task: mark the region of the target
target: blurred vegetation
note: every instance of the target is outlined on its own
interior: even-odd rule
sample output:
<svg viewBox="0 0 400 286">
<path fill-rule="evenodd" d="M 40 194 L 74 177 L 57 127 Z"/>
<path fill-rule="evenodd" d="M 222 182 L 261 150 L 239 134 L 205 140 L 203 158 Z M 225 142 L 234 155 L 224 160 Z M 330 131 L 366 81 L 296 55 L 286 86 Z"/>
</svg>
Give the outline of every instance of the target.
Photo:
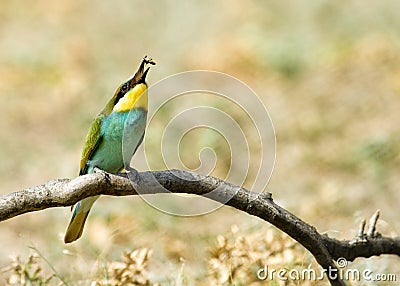
<svg viewBox="0 0 400 286">
<path fill-rule="evenodd" d="M 3 0 L 0 6 L 0 168 L 1 192 L 5 193 L 42 183 L 50 179 L 76 176 L 84 137 L 93 116 L 99 112 L 116 87 L 136 69 L 139 59 L 147 53 L 159 63 L 149 73 L 149 85 L 180 71 L 199 69 L 215 70 L 235 76 L 249 85 L 255 91 L 267 108 L 274 123 L 277 139 L 277 156 L 275 170 L 267 190 L 273 193 L 275 200 L 322 231 L 339 238 L 353 238 L 361 218 L 368 217 L 377 209 L 382 209 L 382 219 L 377 227 L 384 235 L 398 235 L 399 175 L 400 101 L 400 25 L 398 1 L 329 1 L 325 0 L 295 1 L 156 1 L 19 1 Z M 274 240 L 262 240 L 272 231 L 266 223 L 226 207 L 207 215 L 190 218 L 170 216 L 157 211 L 138 198 L 113 198 L 103 197 L 94 206 L 83 237 L 74 245 L 63 245 L 62 238 L 69 219 L 69 209 L 52 209 L 15 218 L 0 224 L 1 240 L 0 265 L 12 270 L 0 273 L 0 283 L 31 279 L 31 285 L 58 285 L 63 280 L 72 285 L 119 285 L 123 275 L 127 280 L 138 264 L 144 272 L 134 276 L 141 281 L 126 285 L 208 285 L 213 282 L 220 285 L 261 285 L 255 278 L 254 273 L 260 262 L 279 267 L 297 267 L 300 260 L 305 269 L 312 261 L 302 248 L 274 233 Z M 198 166 L 198 150 L 210 145 L 220 157 L 213 174 L 223 177 L 229 167 L 227 145 L 214 134 L 198 130 L 183 140 L 180 153 L 189 168 Z M 398 257 L 357 259 L 351 267 L 371 269 L 375 273 L 400 273 Z M 252 128 L 244 113 L 234 111 L 234 117 L 245 130 Z M 156 138 L 163 130 L 157 125 L 147 133 L 147 138 Z M 291 254 L 276 258 L 269 252 L 276 247 Z M 133 160 L 141 170 L 145 166 L 143 156 L 138 155 Z M 257 171 L 250 166 L 248 186 Z M 40 250 L 42 257 L 34 257 L 30 247 Z M 251 155 L 256 158 L 261 150 L 253 147 Z M 174 112 L 174 106 L 169 106 L 164 116 Z M 236 234 L 232 234 L 231 225 L 237 225 Z M 247 257 L 252 252 L 259 260 Z"/>
</svg>

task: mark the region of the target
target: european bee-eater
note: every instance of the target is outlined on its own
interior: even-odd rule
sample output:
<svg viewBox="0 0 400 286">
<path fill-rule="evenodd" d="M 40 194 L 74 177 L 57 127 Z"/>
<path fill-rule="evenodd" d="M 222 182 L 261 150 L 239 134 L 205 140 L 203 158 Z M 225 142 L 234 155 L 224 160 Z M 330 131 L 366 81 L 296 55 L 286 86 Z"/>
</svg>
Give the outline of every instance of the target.
<svg viewBox="0 0 400 286">
<path fill-rule="evenodd" d="M 156 63 L 150 58 L 144 57 L 137 72 L 124 83 L 119 86 L 113 96 L 101 112 L 93 121 L 86 138 L 81 157 L 79 175 L 93 173 L 95 168 L 113 173 L 129 167 L 131 158 L 143 140 L 146 125 L 148 104 L 147 85 L 145 79 L 150 67 L 144 68 L 149 64 L 153 65 Z M 82 234 L 85 222 L 92 206 L 98 196 L 86 198 L 78 202 L 73 208 L 73 214 L 64 238 L 64 243 L 69 243 L 78 239 Z"/>
</svg>

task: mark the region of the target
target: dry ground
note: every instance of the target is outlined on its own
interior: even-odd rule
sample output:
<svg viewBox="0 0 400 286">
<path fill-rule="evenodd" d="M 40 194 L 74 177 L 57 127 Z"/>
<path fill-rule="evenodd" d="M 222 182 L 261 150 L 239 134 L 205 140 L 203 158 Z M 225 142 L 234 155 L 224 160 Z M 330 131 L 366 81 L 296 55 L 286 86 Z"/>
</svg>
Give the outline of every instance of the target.
<svg viewBox="0 0 400 286">
<path fill-rule="evenodd" d="M 0 165 L 1 193 L 6 193 L 45 182 L 54 178 L 73 177 L 77 174 L 81 147 L 91 119 L 102 107 L 120 82 L 132 73 L 141 57 L 148 53 L 159 63 L 149 74 L 149 85 L 174 73 L 196 69 L 208 69 L 227 73 L 247 83 L 257 94 L 268 110 L 276 128 L 277 154 L 274 172 L 267 188 L 279 203 L 321 231 L 338 238 L 352 238 L 361 219 L 381 208 L 382 219 L 377 226 L 383 235 L 394 236 L 400 231 L 398 190 L 400 122 L 400 23 L 398 15 L 400 4 L 396 1 L 275 1 L 175 1 L 86 1 L 2 1 L 0 8 Z M 266 285 L 254 275 L 261 266 L 267 264 L 277 268 L 316 267 L 305 250 L 260 220 L 226 207 L 207 215 L 189 218 L 166 215 L 149 206 L 139 198 L 104 198 L 97 202 L 91 214 L 83 238 L 73 245 L 63 245 L 62 238 L 70 216 L 69 209 L 52 209 L 25 215 L 0 223 L 0 266 L 12 269 L 0 274 L 0 284 L 44 285 L 48 276 L 50 285 L 129 285 L 149 285 L 156 283 L 165 285 Z M 198 166 L 197 153 L 204 146 L 211 146 L 221 156 L 213 175 L 224 176 L 229 168 L 226 142 L 205 131 L 190 135 L 199 143 L 182 145 L 181 154 L 188 167 Z M 400 273 L 399 257 L 356 259 L 350 266 L 359 269 L 370 269 L 376 273 Z M 245 131 L 250 129 L 247 117 L 233 110 L 233 116 Z M 156 125 L 146 133 L 149 145 L 162 132 Z M 250 186 L 256 170 L 251 167 L 245 186 Z M 141 155 L 133 160 L 142 170 L 146 168 Z M 165 109 L 164 118 L 172 114 L 178 102 Z M 259 157 L 260 149 L 252 148 L 252 159 Z M 250 133 L 248 142 L 257 144 Z M 154 166 L 164 166 L 154 158 Z M 325 281 L 309 285 L 327 285 Z M 304 285 L 296 280 L 291 285 Z"/>
</svg>

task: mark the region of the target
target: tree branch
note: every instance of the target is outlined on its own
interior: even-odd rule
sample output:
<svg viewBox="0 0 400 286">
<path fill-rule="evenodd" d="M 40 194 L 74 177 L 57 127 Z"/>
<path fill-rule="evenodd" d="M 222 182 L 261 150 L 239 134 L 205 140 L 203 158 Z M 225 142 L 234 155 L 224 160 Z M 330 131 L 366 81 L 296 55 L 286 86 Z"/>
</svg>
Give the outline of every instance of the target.
<svg viewBox="0 0 400 286">
<path fill-rule="evenodd" d="M 103 172 L 81 176 L 72 180 L 66 179 L 53 180 L 38 186 L 8 194 L 0 197 L 0 221 L 5 220 L 29 212 L 41 210 L 52 207 L 70 206 L 87 197 L 97 195 L 125 196 L 130 195 L 163 193 L 167 192 L 196 194 L 223 203 L 269 222 L 286 233 L 301 244 L 313 254 L 319 264 L 325 269 L 337 270 L 333 261 L 342 257 L 349 261 L 353 261 L 356 257 L 363 257 L 378 256 L 384 254 L 391 254 L 400 256 L 400 238 L 383 237 L 379 233 L 375 233 L 375 227 L 379 214 L 378 212 L 370 223 L 367 234 L 364 233 L 365 222 L 363 222 L 355 239 L 351 240 L 340 241 L 319 233 L 314 227 L 306 223 L 274 202 L 270 193 L 255 193 L 223 181 L 217 178 L 186 171 L 176 170 L 145 172 L 137 173 L 133 182 L 129 179 L 127 174 L 120 174 L 114 175 Z M 343 281 L 338 278 L 334 279 L 328 276 L 332 285 L 344 285 Z"/>
</svg>

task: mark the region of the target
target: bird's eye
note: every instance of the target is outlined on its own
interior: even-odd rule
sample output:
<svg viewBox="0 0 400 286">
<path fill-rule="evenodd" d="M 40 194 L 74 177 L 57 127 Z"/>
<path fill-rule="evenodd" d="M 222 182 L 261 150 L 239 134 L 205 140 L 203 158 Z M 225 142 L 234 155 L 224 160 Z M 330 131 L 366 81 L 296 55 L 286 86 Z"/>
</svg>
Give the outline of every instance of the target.
<svg viewBox="0 0 400 286">
<path fill-rule="evenodd" d="M 126 83 L 122 85 L 121 90 L 123 92 L 125 92 L 128 88 L 128 84 Z"/>
</svg>

